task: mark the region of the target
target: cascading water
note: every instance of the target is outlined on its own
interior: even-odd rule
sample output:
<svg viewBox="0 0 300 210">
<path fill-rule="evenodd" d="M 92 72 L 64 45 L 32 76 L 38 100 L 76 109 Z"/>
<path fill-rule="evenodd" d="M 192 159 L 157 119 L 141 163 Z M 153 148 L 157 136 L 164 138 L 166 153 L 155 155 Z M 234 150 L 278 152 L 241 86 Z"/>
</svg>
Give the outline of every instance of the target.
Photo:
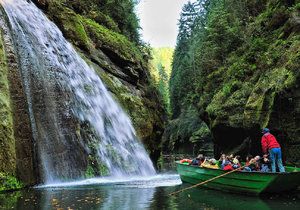
<svg viewBox="0 0 300 210">
<path fill-rule="evenodd" d="M 139 175 L 154 175 L 155 171 L 152 163 L 145 150 L 136 137 L 135 132 L 130 120 L 120 107 L 113 99 L 94 70 L 86 64 L 82 58 L 77 54 L 71 44 L 67 42 L 58 28 L 32 3 L 25 0 L 0 0 L 7 14 L 12 30 L 15 47 L 19 59 L 21 74 L 29 108 L 30 119 L 39 158 L 39 165 L 43 182 L 48 183 L 82 177 L 87 171 L 91 172 L 108 170 L 110 176 Z"/>
</svg>

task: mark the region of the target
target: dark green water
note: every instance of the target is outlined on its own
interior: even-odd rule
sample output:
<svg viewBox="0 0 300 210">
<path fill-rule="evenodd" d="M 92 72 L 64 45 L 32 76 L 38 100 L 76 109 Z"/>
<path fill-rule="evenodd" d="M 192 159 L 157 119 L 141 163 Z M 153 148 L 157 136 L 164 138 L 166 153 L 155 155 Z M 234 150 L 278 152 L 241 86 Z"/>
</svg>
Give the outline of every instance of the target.
<svg viewBox="0 0 300 210">
<path fill-rule="evenodd" d="M 60 210 L 65 209 L 126 209 L 130 210 L 149 209 L 203 209 L 207 210 L 222 209 L 254 209 L 258 210 L 265 209 L 281 209 L 285 210 L 292 209 L 300 209 L 300 192 L 287 195 L 266 196 L 261 198 L 229 194 L 216 191 L 197 188 L 181 193 L 176 196 L 168 196 L 169 193 L 191 185 L 187 184 L 169 186 L 180 183 L 177 176 L 164 175 L 157 178 L 147 180 L 120 182 L 113 183 L 105 182 L 96 184 L 92 184 L 93 180 L 84 185 L 61 187 L 50 187 L 33 189 L 10 193 L 0 194 L 0 209 L 17 209 L 21 210 L 50 209 L 56 209 Z"/>
</svg>

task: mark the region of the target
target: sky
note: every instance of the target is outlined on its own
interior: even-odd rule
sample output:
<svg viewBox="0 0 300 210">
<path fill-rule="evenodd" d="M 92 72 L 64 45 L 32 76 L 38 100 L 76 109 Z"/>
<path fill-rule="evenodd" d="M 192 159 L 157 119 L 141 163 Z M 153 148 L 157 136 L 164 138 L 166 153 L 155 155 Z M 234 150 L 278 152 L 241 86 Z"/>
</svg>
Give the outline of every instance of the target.
<svg viewBox="0 0 300 210">
<path fill-rule="evenodd" d="M 136 9 L 140 20 L 140 24 L 142 28 L 141 32 L 143 40 L 148 43 L 150 43 L 152 47 L 175 47 L 178 30 L 178 20 L 180 16 L 181 9 L 184 4 L 188 2 L 188 0 L 141 0 L 139 4 Z"/>
</svg>

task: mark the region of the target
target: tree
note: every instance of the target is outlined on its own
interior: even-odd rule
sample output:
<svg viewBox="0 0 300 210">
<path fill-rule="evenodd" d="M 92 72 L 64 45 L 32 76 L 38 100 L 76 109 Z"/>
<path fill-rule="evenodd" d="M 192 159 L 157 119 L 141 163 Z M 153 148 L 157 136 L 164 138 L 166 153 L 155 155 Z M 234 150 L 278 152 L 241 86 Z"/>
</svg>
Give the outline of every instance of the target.
<svg viewBox="0 0 300 210">
<path fill-rule="evenodd" d="M 172 118 L 175 118 L 180 115 L 182 109 L 184 109 L 187 100 L 189 101 L 194 100 L 195 96 L 196 86 L 196 80 L 198 79 L 198 75 L 195 69 L 195 58 L 194 53 L 196 44 L 200 36 L 199 33 L 195 33 L 196 29 L 201 28 L 201 35 L 206 19 L 206 15 L 208 6 L 210 1 L 206 0 L 200 0 L 193 3 L 189 2 L 183 7 L 179 21 L 179 33 L 177 37 L 177 42 L 172 65 L 172 70 L 170 82 L 170 103 L 172 114 Z"/>
</svg>

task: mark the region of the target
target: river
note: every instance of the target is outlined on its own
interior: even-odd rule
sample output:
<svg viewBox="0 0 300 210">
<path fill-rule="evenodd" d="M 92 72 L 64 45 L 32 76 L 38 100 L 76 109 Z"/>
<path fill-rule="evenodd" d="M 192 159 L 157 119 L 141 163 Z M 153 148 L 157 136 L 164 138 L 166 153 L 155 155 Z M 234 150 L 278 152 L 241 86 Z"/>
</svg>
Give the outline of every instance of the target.
<svg viewBox="0 0 300 210">
<path fill-rule="evenodd" d="M 69 183 L 48 185 L 15 192 L 0 194 L 0 209 L 16 209 L 20 210 L 51 209 L 64 210 L 71 209 L 124 209 L 129 210 L 152 209 L 207 209 L 211 210 L 218 209 L 278 209 L 300 209 L 300 193 L 298 192 L 282 195 L 271 195 L 260 197 L 255 197 L 231 194 L 206 189 L 196 188 L 185 191 L 175 196 L 169 196 L 168 194 L 177 190 L 190 186 L 189 184 L 182 184 L 178 175 L 174 174 L 162 174 L 146 178 L 137 178 L 113 180 L 102 178 L 96 178 Z"/>
</svg>

